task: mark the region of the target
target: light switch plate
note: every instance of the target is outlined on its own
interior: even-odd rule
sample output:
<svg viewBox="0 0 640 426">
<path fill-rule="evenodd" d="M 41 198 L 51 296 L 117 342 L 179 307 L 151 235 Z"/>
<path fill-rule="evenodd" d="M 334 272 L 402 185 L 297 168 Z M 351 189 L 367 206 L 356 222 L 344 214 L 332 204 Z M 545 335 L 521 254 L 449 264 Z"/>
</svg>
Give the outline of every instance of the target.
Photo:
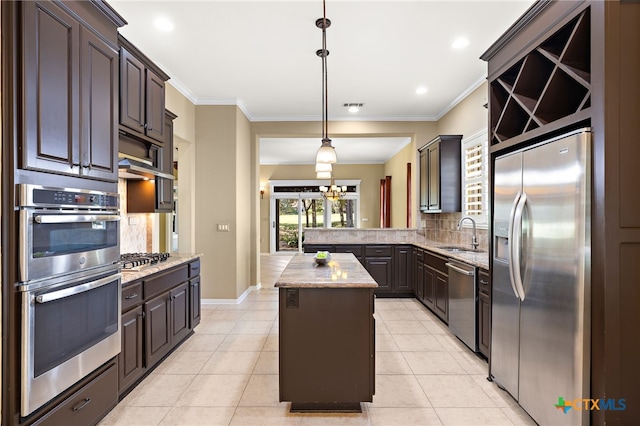
<svg viewBox="0 0 640 426">
<path fill-rule="evenodd" d="M 229 224 L 217 224 L 217 231 L 220 232 L 229 232 Z"/>
</svg>

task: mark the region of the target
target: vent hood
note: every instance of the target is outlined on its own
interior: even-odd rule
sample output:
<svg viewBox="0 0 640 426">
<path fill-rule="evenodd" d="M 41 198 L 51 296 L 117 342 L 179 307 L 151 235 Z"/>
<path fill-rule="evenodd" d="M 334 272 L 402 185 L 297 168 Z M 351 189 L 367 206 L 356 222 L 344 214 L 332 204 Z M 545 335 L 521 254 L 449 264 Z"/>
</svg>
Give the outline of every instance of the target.
<svg viewBox="0 0 640 426">
<path fill-rule="evenodd" d="M 159 177 L 173 180 L 174 178 L 173 174 L 164 173 L 151 165 L 139 160 L 137 160 L 127 157 L 123 157 L 119 159 L 119 177 L 126 179 L 155 179 L 155 177 Z"/>
</svg>

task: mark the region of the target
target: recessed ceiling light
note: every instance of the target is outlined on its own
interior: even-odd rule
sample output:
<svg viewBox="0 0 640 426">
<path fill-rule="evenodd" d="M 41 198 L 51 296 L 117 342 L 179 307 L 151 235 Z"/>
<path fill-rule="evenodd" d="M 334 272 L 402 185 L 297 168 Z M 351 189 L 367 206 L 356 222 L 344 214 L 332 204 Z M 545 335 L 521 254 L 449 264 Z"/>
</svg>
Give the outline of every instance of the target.
<svg viewBox="0 0 640 426">
<path fill-rule="evenodd" d="M 452 48 L 457 49 L 461 49 L 469 45 L 469 43 L 470 43 L 468 39 L 464 37 L 460 37 L 456 39 L 455 39 L 453 43 L 452 44 Z"/>
<path fill-rule="evenodd" d="M 157 18 L 154 22 L 154 25 L 160 30 L 165 32 L 169 32 L 173 30 L 174 29 L 174 25 L 169 19 L 164 17 L 159 17 L 161 18 Z"/>
<path fill-rule="evenodd" d="M 363 107 L 363 103 L 343 103 L 343 107 L 347 108 L 347 109 L 350 113 L 354 113 L 359 112 L 360 108 Z"/>
<path fill-rule="evenodd" d="M 421 95 L 427 93 L 428 91 L 427 87 L 421 86 L 415 90 L 415 92 L 416 94 Z"/>
</svg>

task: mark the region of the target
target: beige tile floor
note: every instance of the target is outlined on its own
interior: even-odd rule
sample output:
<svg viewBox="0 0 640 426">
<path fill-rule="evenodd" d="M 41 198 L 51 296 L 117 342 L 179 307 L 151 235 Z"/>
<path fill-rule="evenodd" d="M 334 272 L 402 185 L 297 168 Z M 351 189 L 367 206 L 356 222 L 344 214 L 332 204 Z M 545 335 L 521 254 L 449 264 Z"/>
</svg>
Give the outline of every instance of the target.
<svg viewBox="0 0 640 426">
<path fill-rule="evenodd" d="M 291 257 L 281 255 L 262 255 L 261 260 L 261 289 L 250 294 L 238 305 L 203 305 L 201 322 L 194 334 L 112 410 L 99 425 L 247 425 L 251 424 L 414 425 L 529 425 L 535 424 L 508 395 L 486 380 L 488 364 L 474 355 L 449 332 L 446 326 L 418 302 L 412 299 L 376 299 L 376 393 L 372 403 L 362 403 L 362 414 L 292 414 L 288 412 L 289 404 L 278 402 L 278 343 L 277 290 L 272 286 Z"/>
</svg>

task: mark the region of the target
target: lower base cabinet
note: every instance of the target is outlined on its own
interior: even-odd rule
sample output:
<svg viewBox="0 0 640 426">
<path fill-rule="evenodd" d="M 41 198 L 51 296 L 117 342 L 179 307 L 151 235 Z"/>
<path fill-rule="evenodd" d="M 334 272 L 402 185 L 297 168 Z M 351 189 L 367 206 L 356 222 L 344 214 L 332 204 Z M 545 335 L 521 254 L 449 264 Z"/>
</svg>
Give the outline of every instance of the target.
<svg viewBox="0 0 640 426">
<path fill-rule="evenodd" d="M 478 344 L 479 352 L 484 355 L 487 359 L 490 357 L 491 325 L 491 285 L 489 272 L 481 269 L 478 273 L 478 310 L 477 308 L 478 316 L 477 320 Z"/>
<path fill-rule="evenodd" d="M 200 321 L 201 313 L 201 297 L 199 269 L 199 259 L 188 264 L 184 264 L 174 268 L 145 278 L 140 282 L 127 284 L 123 291 L 123 303 L 121 352 L 118 356 L 118 388 L 121 395 L 129 391 L 138 381 L 152 370 L 164 357 L 189 336 Z M 144 294 L 149 296 L 144 299 L 140 296 L 144 287 Z M 137 301 L 133 306 L 131 300 Z"/>
</svg>

